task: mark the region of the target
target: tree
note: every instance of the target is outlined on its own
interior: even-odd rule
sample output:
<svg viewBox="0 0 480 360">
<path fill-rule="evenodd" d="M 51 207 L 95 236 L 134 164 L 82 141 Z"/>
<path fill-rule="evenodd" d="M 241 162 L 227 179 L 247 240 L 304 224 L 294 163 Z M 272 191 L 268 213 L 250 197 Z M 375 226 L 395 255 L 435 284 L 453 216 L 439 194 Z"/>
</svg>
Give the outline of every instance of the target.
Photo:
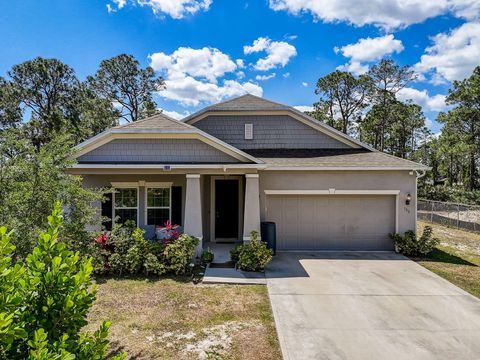
<svg viewBox="0 0 480 360">
<path fill-rule="evenodd" d="M 153 93 L 161 90 L 165 88 L 165 84 L 162 77 L 156 77 L 152 68 L 148 67 L 141 69 L 138 61 L 131 55 L 123 54 L 101 62 L 100 67 L 96 74 L 88 77 L 88 83 L 92 90 L 100 97 L 118 105 L 120 109 L 121 117 L 129 122 L 136 121 L 141 118 L 152 115 L 156 112 L 156 108 L 153 98 Z"/>
<path fill-rule="evenodd" d="M 450 89 L 447 99 L 447 104 L 457 106 L 444 115 L 440 116 L 439 120 L 448 126 L 450 132 L 456 133 L 464 144 L 468 155 L 468 189 L 472 190 L 476 189 L 478 184 L 476 180 L 477 170 L 477 163 L 480 151 L 480 66 L 477 66 L 470 77 L 460 81 L 454 81 L 452 89 Z"/>
<path fill-rule="evenodd" d="M 78 117 L 78 122 L 76 122 L 74 128 L 71 130 L 73 137 L 74 144 L 77 144 L 107 129 L 118 125 L 118 120 L 120 117 L 120 112 L 115 108 L 111 102 L 98 96 L 90 89 L 86 83 L 82 83 L 77 94 L 75 105 L 76 116 Z"/>
<path fill-rule="evenodd" d="M 106 359 L 108 350 L 108 331 L 110 324 L 105 321 L 95 334 L 81 333 L 81 329 L 87 324 L 86 318 L 96 296 L 96 289 L 91 279 L 92 267 L 90 258 L 80 258 L 78 254 L 68 250 L 61 240 L 61 233 L 63 222 L 61 206 L 58 201 L 48 219 L 47 231 L 43 231 L 39 234 L 38 243 L 32 253 L 27 256 L 25 263 L 13 263 L 13 254 L 15 247 L 10 242 L 11 232 L 7 232 L 6 227 L 0 227 L 0 320 L 0 358 L 5 359 L 50 359 L 63 360 L 78 359 L 82 360 L 93 359 L 101 360 Z M 114 359 L 123 359 L 126 354 L 119 354 Z"/>
<path fill-rule="evenodd" d="M 314 104 L 315 112 L 311 114 L 319 118 L 320 121 L 326 119 L 328 124 L 347 134 L 351 128 L 352 122 L 357 121 L 361 116 L 362 111 L 366 106 L 366 98 L 370 88 L 370 82 L 367 76 L 362 76 L 355 78 L 351 73 L 338 70 L 321 78 L 317 82 L 315 93 L 320 96 L 320 101 Z"/>
<path fill-rule="evenodd" d="M 0 129 L 10 128 L 11 127 L 18 126 L 22 119 L 22 113 L 19 100 L 15 95 L 14 89 L 10 83 L 5 79 L 0 77 Z"/>
<path fill-rule="evenodd" d="M 417 144 L 419 139 L 425 130 L 425 118 L 421 106 L 411 103 L 407 103 L 396 101 L 391 105 L 392 116 L 395 120 L 390 123 L 387 132 L 385 143 L 385 147 L 389 153 L 402 158 L 409 158 L 417 148 Z"/>
<path fill-rule="evenodd" d="M 33 248 L 39 232 L 44 226 L 52 203 L 56 200 L 61 200 L 69 210 L 65 218 L 64 227 L 65 231 L 63 239 L 68 242 L 74 248 L 86 253 L 90 238 L 85 226 L 101 221 L 96 219 L 96 211 L 91 205 L 92 201 L 98 201 L 102 199 L 101 190 L 96 191 L 82 187 L 81 177 L 68 174 L 68 170 L 75 162 L 70 158 L 72 154 L 71 144 L 68 135 L 57 136 L 38 150 L 28 139 L 23 137 L 20 129 L 10 129 L 0 132 L 0 223 L 17 230 L 11 239 L 17 248 L 16 255 L 22 259 Z"/>
<path fill-rule="evenodd" d="M 53 135 L 62 130 L 67 123 L 72 124 L 78 120 L 73 105 L 76 94 L 80 84 L 72 68 L 56 59 L 46 59 L 39 57 L 14 66 L 8 73 L 10 78 L 7 89 L 11 87 L 13 102 L 20 105 L 22 118 L 27 110 L 31 114 L 31 118 L 26 128 L 27 133 L 31 136 L 32 142 L 37 148 L 51 140 Z"/>
<path fill-rule="evenodd" d="M 373 87 L 370 97 L 375 113 L 376 126 L 373 129 L 370 125 L 368 130 L 373 132 L 372 146 L 382 151 L 385 149 L 385 134 L 388 124 L 395 120 L 392 116 L 394 112 L 394 108 L 396 103 L 396 94 L 410 82 L 416 78 L 414 71 L 408 66 L 399 66 L 393 60 L 387 59 L 382 59 L 379 63 L 371 67 L 366 76 L 369 77 Z"/>
</svg>

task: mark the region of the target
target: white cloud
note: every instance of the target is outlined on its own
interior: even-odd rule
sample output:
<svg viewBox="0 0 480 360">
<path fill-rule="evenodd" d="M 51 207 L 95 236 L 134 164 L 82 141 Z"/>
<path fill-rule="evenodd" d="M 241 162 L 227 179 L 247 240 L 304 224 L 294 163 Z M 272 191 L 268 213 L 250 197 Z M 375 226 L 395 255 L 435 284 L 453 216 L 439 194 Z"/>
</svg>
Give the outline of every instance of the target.
<svg viewBox="0 0 480 360">
<path fill-rule="evenodd" d="M 163 109 L 159 109 L 163 112 L 162 113 L 175 119 L 180 120 L 186 117 L 191 114 L 189 111 L 185 111 L 181 113 L 176 111 L 171 111 Z"/>
<path fill-rule="evenodd" d="M 480 7 L 478 0 L 363 0 L 269 0 L 269 7 L 275 11 L 286 11 L 295 15 L 303 13 L 309 13 L 313 16 L 315 21 L 319 20 L 327 23 L 338 22 L 344 22 L 358 26 L 370 24 L 386 29 L 402 28 L 415 23 L 420 23 L 429 18 L 448 13 L 471 20 L 479 17 Z"/>
<path fill-rule="evenodd" d="M 150 7 L 155 15 L 162 16 L 167 15 L 175 19 L 180 19 L 186 16 L 195 14 L 200 11 L 207 11 L 212 3 L 212 0 L 132 0 L 131 3 L 143 6 Z M 115 12 L 123 8 L 126 4 L 128 0 L 112 0 L 115 5 L 115 7 L 111 4 L 107 4 L 107 8 L 108 12 Z"/>
<path fill-rule="evenodd" d="M 406 87 L 400 90 L 397 94 L 400 100 L 404 101 L 407 100 L 411 100 L 415 103 L 421 105 L 424 110 L 429 111 L 441 111 L 445 110 L 447 106 L 445 102 L 446 96 L 441 94 L 430 96 L 426 90 L 420 90 L 413 88 Z"/>
<path fill-rule="evenodd" d="M 384 36 L 373 38 L 361 38 L 358 42 L 340 47 L 335 47 L 334 50 L 336 54 L 340 53 L 345 57 L 350 58 L 350 61 L 346 64 L 339 67 L 339 70 L 349 71 L 358 74 L 362 74 L 368 71 L 368 65 L 363 63 L 378 60 L 387 55 L 395 53 L 399 53 L 405 49 L 401 41 L 394 38 L 394 35 L 390 34 Z"/>
<path fill-rule="evenodd" d="M 244 60 L 242 59 L 237 59 L 236 62 L 236 66 L 237 64 L 238 68 L 243 68 L 245 67 L 244 62 Z"/>
<path fill-rule="evenodd" d="M 266 37 L 260 37 L 255 40 L 251 46 L 244 46 L 244 52 L 246 55 L 266 51 L 267 56 L 258 60 L 254 66 L 254 69 L 261 71 L 267 71 L 277 67 L 284 67 L 289 62 L 291 58 L 297 55 L 296 47 L 286 42 L 280 41 L 273 41 Z"/>
<path fill-rule="evenodd" d="M 171 54 L 161 52 L 150 55 L 150 67 L 165 76 L 166 90 L 159 92 L 159 96 L 172 100 L 177 101 L 186 106 L 196 106 L 202 103 L 211 103 L 220 101 L 226 98 L 251 93 L 258 96 L 263 96 L 263 89 L 258 85 L 251 82 L 245 82 L 241 83 L 235 80 L 223 79 L 228 73 L 241 79 L 243 71 L 237 71 L 239 67 L 229 56 L 214 48 L 193 49 L 180 47 Z"/>
<path fill-rule="evenodd" d="M 307 87 L 309 84 L 306 82 L 302 82 L 302 86 Z"/>
<path fill-rule="evenodd" d="M 287 72 L 282 75 L 284 78 L 287 78 L 291 75 L 289 74 L 291 73 Z"/>
<path fill-rule="evenodd" d="M 166 70 L 169 77 L 175 77 L 183 74 L 187 74 L 195 77 L 204 78 L 211 82 L 215 82 L 217 78 L 222 76 L 226 73 L 236 70 L 238 66 L 233 62 L 229 56 L 223 53 L 219 49 L 205 47 L 201 49 L 196 49 L 180 47 L 170 55 L 161 52 L 155 53 L 150 56 L 152 68 L 157 71 Z"/>
<path fill-rule="evenodd" d="M 314 110 L 313 106 L 302 106 L 298 105 L 300 106 L 292 106 L 296 109 L 302 112 L 310 112 Z"/>
<path fill-rule="evenodd" d="M 354 61 L 351 61 L 346 64 L 337 67 L 338 70 L 343 71 L 347 71 L 357 75 L 365 74 L 369 69 L 369 66 L 365 64 L 362 64 L 358 62 Z"/>
<path fill-rule="evenodd" d="M 112 0 L 115 5 L 113 7 L 112 4 L 108 4 L 106 5 L 107 9 L 108 12 L 111 13 L 115 12 L 123 8 L 126 4 L 126 0 Z"/>
<path fill-rule="evenodd" d="M 272 74 L 264 75 L 258 75 L 254 78 L 259 81 L 264 81 L 274 78 L 276 75 L 276 73 L 270 73 Z"/>
<path fill-rule="evenodd" d="M 469 76 L 475 67 L 479 64 L 480 46 L 480 22 L 466 23 L 448 33 L 440 33 L 433 37 L 433 45 L 425 49 L 425 54 L 421 56 L 420 62 L 415 65 L 415 70 L 421 74 L 423 80 L 425 75 L 430 75 L 432 83 L 443 83 L 450 81 L 463 79 Z"/>
<path fill-rule="evenodd" d="M 236 77 L 239 79 L 241 79 L 245 78 L 246 75 L 245 74 L 243 71 L 239 71 L 236 73 Z"/>
</svg>

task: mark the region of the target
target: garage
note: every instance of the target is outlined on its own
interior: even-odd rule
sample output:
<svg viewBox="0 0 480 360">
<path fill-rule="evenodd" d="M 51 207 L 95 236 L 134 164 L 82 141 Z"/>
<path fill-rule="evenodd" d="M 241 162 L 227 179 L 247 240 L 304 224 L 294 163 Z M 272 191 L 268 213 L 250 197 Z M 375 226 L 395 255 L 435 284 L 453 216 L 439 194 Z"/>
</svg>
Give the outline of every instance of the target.
<svg viewBox="0 0 480 360">
<path fill-rule="evenodd" d="M 388 194 L 384 195 L 358 194 L 313 195 L 309 194 L 269 194 L 266 200 L 266 220 L 275 222 L 277 230 L 277 250 L 356 250 L 385 251 L 394 249 L 393 241 L 389 238 L 388 234 L 394 232 L 396 227 L 396 196 Z"/>
</svg>

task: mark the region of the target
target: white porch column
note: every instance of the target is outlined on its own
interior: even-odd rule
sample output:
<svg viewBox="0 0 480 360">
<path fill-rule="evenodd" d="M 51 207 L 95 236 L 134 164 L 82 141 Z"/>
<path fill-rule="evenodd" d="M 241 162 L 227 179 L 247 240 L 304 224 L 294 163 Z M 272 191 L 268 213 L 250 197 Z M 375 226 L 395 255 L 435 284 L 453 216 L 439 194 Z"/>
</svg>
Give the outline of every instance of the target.
<svg viewBox="0 0 480 360">
<path fill-rule="evenodd" d="M 259 185 L 259 174 L 245 174 L 246 181 L 245 192 L 244 218 L 243 241 L 250 240 L 250 235 L 251 231 L 256 230 L 259 234 L 259 240 L 260 238 L 260 208 Z"/>
<path fill-rule="evenodd" d="M 203 236 L 202 221 L 201 192 L 200 187 L 200 174 L 186 174 L 186 191 L 185 208 L 184 231 L 186 234 L 194 236 L 200 239 L 200 243 L 197 252 L 202 249 L 202 240 Z"/>
</svg>

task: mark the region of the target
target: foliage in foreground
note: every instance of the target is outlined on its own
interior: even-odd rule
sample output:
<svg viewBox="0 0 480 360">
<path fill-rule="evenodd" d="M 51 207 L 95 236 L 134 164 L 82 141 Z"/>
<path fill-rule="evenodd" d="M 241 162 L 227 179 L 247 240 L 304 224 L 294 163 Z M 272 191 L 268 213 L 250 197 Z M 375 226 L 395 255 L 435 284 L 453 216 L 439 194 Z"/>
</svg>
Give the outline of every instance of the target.
<svg viewBox="0 0 480 360">
<path fill-rule="evenodd" d="M 106 322 L 93 334 L 80 332 L 81 328 L 87 324 L 87 314 L 95 299 L 96 289 L 90 278 L 92 271 L 91 258 L 80 259 L 79 254 L 66 249 L 66 245 L 59 241 L 59 233 L 63 223 L 62 210 L 58 201 L 48 219 L 48 230 L 40 234 L 37 247 L 27 257 L 25 263 L 14 263 L 12 257 L 15 247 L 10 241 L 11 233 L 4 227 L 0 227 L 0 359 L 49 359 L 68 360 L 72 359 L 99 360 L 106 358 L 108 347 L 108 331 L 110 323 Z M 125 358 L 123 354 L 117 356 L 116 359 Z"/>
<path fill-rule="evenodd" d="M 258 232 L 252 231 L 250 236 L 250 240 L 248 243 L 242 244 L 236 247 L 231 255 L 233 260 L 236 262 L 238 268 L 245 271 L 263 271 L 268 263 L 271 261 L 273 255 L 273 251 L 267 248 L 266 243 L 258 239 Z"/>
<path fill-rule="evenodd" d="M 397 233 L 393 234 L 390 234 L 390 237 L 395 241 L 395 245 L 399 252 L 405 255 L 410 256 L 423 256 L 429 254 L 440 242 L 438 238 L 432 237 L 433 231 L 431 226 L 425 226 L 422 234 L 418 239 L 414 231 L 410 230 L 405 232 L 403 236 Z"/>
<path fill-rule="evenodd" d="M 97 253 L 95 259 L 95 272 L 101 274 L 113 274 L 121 276 L 126 275 L 134 275 L 142 273 L 148 276 L 151 274 L 160 275 L 168 273 L 173 273 L 178 275 L 186 273 L 195 254 L 195 250 L 199 243 L 197 238 L 184 234 L 179 234 L 175 231 L 170 232 L 171 236 L 167 237 L 161 241 L 144 239 L 144 230 L 135 227 L 135 224 L 128 221 L 124 225 L 116 224 L 110 234 L 103 234 L 96 238 L 97 248 Z"/>
</svg>

